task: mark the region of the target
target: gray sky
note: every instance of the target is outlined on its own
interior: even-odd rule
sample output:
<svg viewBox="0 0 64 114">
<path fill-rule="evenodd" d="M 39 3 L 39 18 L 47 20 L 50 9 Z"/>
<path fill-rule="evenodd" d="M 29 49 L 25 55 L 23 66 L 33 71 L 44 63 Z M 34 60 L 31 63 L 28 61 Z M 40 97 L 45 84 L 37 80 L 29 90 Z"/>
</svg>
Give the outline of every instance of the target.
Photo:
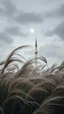
<svg viewBox="0 0 64 114">
<path fill-rule="evenodd" d="M 3 60 L 12 50 L 21 45 L 25 45 L 26 44 L 34 46 L 35 37 L 37 37 L 38 43 L 38 45 L 39 55 L 43 56 L 48 60 L 48 64 L 51 65 L 55 63 L 56 63 L 60 62 L 64 60 L 64 52 L 63 54 L 64 46 L 64 0 L 0 0 L 0 60 Z M 28 58 L 32 56 L 32 52 L 34 56 L 34 49 L 29 50 L 23 51 L 22 50 L 22 54 Z M 35 31 L 32 35 L 29 30 L 31 28 L 33 28 Z"/>
</svg>

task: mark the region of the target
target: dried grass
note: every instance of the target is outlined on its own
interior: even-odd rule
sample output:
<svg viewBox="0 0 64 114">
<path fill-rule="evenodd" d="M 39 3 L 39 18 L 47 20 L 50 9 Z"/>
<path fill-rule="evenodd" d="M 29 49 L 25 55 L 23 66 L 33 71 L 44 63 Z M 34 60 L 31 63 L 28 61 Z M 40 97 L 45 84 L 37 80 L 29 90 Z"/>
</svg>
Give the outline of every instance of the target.
<svg viewBox="0 0 64 114">
<path fill-rule="evenodd" d="M 64 67 L 63 65 L 58 66 L 57 67 L 55 63 L 51 68 L 47 69 L 45 69 L 47 62 L 47 60 L 43 57 L 38 57 L 38 60 L 40 60 L 42 64 L 44 61 L 45 65 L 40 65 L 36 68 L 34 68 L 35 60 L 35 58 L 30 59 L 25 62 L 24 63 L 25 58 L 21 55 L 18 53 L 17 53 L 19 49 L 25 48 L 30 46 L 20 46 L 20 47 L 15 49 L 8 57 L 6 60 L 0 63 L 0 114 L 64 114 L 64 69 L 63 71 Z M 21 67 L 19 67 L 19 62 L 21 65 Z"/>
</svg>

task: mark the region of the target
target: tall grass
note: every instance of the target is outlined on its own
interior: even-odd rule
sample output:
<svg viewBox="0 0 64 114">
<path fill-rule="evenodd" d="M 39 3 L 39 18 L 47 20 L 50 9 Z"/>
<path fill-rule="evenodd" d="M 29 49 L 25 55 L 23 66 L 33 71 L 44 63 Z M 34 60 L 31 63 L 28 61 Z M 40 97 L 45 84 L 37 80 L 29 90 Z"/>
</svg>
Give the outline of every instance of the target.
<svg viewBox="0 0 64 114">
<path fill-rule="evenodd" d="M 28 46 L 21 46 L 17 48 L 7 57 L 7 59 L 2 62 L 0 62 L 0 114 L 64 114 L 64 69 L 63 71 L 64 66 L 62 65 L 61 65 L 57 67 L 55 63 L 51 68 L 46 69 L 47 60 L 43 57 L 38 57 L 38 64 L 40 59 L 41 63 L 43 63 L 44 61 L 45 65 L 42 64 L 40 65 L 36 68 L 34 68 L 35 60 L 35 58 L 32 58 L 26 61 L 24 57 L 18 53 L 18 50 L 23 48 L 30 47 Z M 20 63 L 20 68 L 19 66 Z"/>
</svg>

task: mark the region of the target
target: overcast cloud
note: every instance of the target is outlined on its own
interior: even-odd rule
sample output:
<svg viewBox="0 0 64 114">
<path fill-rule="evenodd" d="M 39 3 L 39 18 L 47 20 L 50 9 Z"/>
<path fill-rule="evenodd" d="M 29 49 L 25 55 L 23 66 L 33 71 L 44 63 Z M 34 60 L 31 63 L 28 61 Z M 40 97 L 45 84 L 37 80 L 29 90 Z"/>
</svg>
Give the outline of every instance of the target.
<svg viewBox="0 0 64 114">
<path fill-rule="evenodd" d="M 0 42 L 2 42 L 6 44 L 12 44 L 13 42 L 13 38 L 9 36 L 9 35 L 4 32 L 0 32 Z"/>
<path fill-rule="evenodd" d="M 63 61 L 64 56 L 63 52 L 64 48 L 64 0 L 0 0 L 0 53 L 1 51 L 0 56 L 2 61 L 4 57 L 4 55 L 7 55 L 12 49 L 17 47 L 18 46 L 25 44 L 32 45 L 34 46 L 35 37 L 37 37 L 38 41 L 39 54 L 40 54 L 44 56 L 48 59 L 49 64 L 52 64 L 53 64 L 53 61 L 58 60 Z M 33 28 L 35 30 L 34 34 L 31 34 L 29 30 L 31 28 Z M 26 52 L 26 56 L 29 53 L 30 57 L 32 52 L 31 50 L 31 52 Z M 51 59 L 51 63 L 50 62 L 50 57 Z M 3 51 L 4 53 L 4 54 L 2 53 Z M 54 43 L 53 41 L 54 38 Z M 34 55 L 34 52 L 33 53 Z"/>
<path fill-rule="evenodd" d="M 64 18 L 64 4 L 59 4 L 61 5 L 57 8 L 49 12 L 46 12 L 45 14 L 45 18 Z"/>
<path fill-rule="evenodd" d="M 17 36 L 23 37 L 27 37 L 28 35 L 28 33 L 26 33 L 22 32 L 19 26 L 10 26 L 12 27 L 7 27 L 5 30 L 6 33 L 12 36 L 19 37 Z"/>
<path fill-rule="evenodd" d="M 64 21 L 62 22 L 57 26 L 56 27 L 53 31 L 48 31 L 46 34 L 46 35 L 51 37 L 51 36 L 55 35 L 59 36 L 57 37 L 60 38 L 63 42 L 64 40 Z"/>
<path fill-rule="evenodd" d="M 39 54 L 42 55 L 40 54 L 45 55 L 43 56 L 50 58 L 48 57 L 52 57 L 52 60 L 54 58 L 63 59 L 64 57 L 63 53 L 64 47 L 64 46 L 54 45 L 55 44 L 51 44 L 49 45 L 41 46 L 39 49 Z M 63 51 L 62 49 L 63 47 Z M 60 53 L 61 53 L 61 54 L 60 55 Z"/>
<path fill-rule="evenodd" d="M 19 14 L 19 15 L 16 16 L 16 21 L 22 24 L 31 23 L 42 23 L 42 18 L 41 17 L 38 13 L 32 12 L 25 12 L 21 11 Z"/>
<path fill-rule="evenodd" d="M 7 17 L 8 18 L 13 18 L 14 16 L 17 11 L 16 7 L 14 6 L 11 0 L 1 0 L 0 3 L 0 11 L 1 17 L 2 15 Z"/>
</svg>

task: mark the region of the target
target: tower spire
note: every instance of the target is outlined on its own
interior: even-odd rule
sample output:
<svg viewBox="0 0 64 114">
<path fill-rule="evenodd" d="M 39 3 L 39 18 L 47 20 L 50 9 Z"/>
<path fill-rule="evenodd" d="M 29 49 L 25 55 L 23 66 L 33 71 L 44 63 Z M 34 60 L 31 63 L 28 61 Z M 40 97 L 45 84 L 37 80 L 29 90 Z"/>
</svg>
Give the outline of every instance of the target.
<svg viewBox="0 0 64 114">
<path fill-rule="evenodd" d="M 37 37 L 35 40 L 35 67 L 37 67 L 37 62 L 38 50 L 37 41 Z"/>
<path fill-rule="evenodd" d="M 35 47 L 37 47 L 37 37 L 35 40 Z"/>
</svg>

